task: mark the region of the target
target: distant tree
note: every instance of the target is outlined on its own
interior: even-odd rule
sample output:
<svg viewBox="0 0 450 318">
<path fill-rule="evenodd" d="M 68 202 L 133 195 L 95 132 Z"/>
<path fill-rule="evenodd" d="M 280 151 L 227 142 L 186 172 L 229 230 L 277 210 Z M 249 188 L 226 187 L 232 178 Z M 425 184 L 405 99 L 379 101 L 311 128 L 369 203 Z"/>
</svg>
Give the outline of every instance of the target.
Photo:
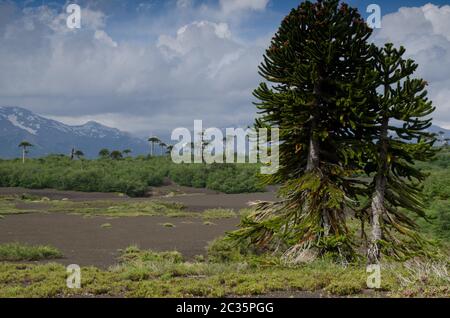
<svg viewBox="0 0 450 318">
<path fill-rule="evenodd" d="M 108 158 L 110 155 L 110 151 L 106 148 L 104 148 L 100 150 L 98 155 L 100 156 L 98 157 L 104 158 Z"/>
<path fill-rule="evenodd" d="M 123 157 L 122 152 L 117 150 L 113 150 L 115 151 L 112 151 L 110 155 L 111 159 L 116 160 L 122 159 Z"/>
<path fill-rule="evenodd" d="M 26 155 L 28 152 L 28 148 L 33 147 L 33 145 L 27 141 L 23 141 L 17 146 L 21 148 L 22 148 L 22 162 L 25 163 L 25 159 Z"/>
<path fill-rule="evenodd" d="M 148 140 L 151 144 L 151 151 L 150 155 L 153 156 L 154 154 L 154 146 L 155 144 L 159 144 L 161 142 L 159 138 L 155 136 L 148 138 Z"/>
<path fill-rule="evenodd" d="M 174 147 L 173 145 L 167 145 L 166 150 L 166 154 L 170 155 Z"/>
<path fill-rule="evenodd" d="M 159 143 L 161 154 L 162 155 L 164 155 L 164 148 L 168 147 L 167 146 L 167 144 L 163 142 L 161 142 Z"/>
<path fill-rule="evenodd" d="M 81 170 L 83 170 L 83 165 L 84 153 L 80 150 L 75 150 L 73 153 L 74 157 L 76 157 L 79 161 L 80 159 L 81 165 Z"/>
<path fill-rule="evenodd" d="M 122 152 L 125 156 L 129 156 L 130 153 L 132 153 L 132 150 L 128 149 L 123 150 Z"/>
<path fill-rule="evenodd" d="M 74 156 L 79 159 L 83 158 L 84 157 L 84 153 L 80 150 L 76 150 L 74 153 Z"/>
<path fill-rule="evenodd" d="M 450 139 L 448 138 L 446 138 L 445 133 L 444 131 L 439 131 L 437 135 L 438 140 L 441 145 L 445 147 L 448 146 Z"/>
</svg>

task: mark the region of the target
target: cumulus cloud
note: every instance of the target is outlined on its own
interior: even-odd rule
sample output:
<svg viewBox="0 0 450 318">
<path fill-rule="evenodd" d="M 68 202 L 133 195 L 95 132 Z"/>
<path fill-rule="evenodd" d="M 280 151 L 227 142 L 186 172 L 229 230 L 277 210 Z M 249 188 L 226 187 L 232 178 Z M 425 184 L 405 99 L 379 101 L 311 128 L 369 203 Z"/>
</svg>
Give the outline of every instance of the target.
<svg viewBox="0 0 450 318">
<path fill-rule="evenodd" d="M 261 80 L 256 71 L 271 37 L 258 41 L 241 41 L 233 25 L 221 16 L 204 16 L 181 23 L 177 27 L 151 28 L 159 32 L 156 38 L 143 37 L 136 41 L 128 41 L 127 36 L 119 38 L 108 28 L 108 15 L 90 5 L 82 8 L 82 29 L 73 30 L 67 29 L 64 10 L 47 6 L 19 9 L 12 2 L 0 3 L 0 106 L 21 106 L 66 122 L 79 124 L 93 120 L 139 134 L 169 134 L 174 127 L 192 127 L 194 119 L 203 119 L 206 126 L 229 127 L 241 127 L 252 123 L 255 113 L 251 92 Z M 438 109 L 435 116 L 437 124 L 450 127 L 450 80 L 448 74 L 450 67 L 450 6 L 439 7 L 428 5 L 420 8 L 404 8 L 383 18 L 383 28 L 374 35 L 375 42 L 382 43 L 389 41 L 407 47 L 407 53 L 420 64 L 419 74 L 430 83 L 430 95 Z M 230 1 L 223 1 L 221 11 L 264 10 L 268 1 Z M 189 15 L 192 9 L 192 1 L 178 0 L 178 8 Z M 127 30 L 144 30 L 147 25 L 131 20 L 126 22 Z"/>
<path fill-rule="evenodd" d="M 64 14 L 44 6 L 19 12 L 16 18 L 0 25 L 0 105 L 13 105 L 26 107 L 34 111 L 70 123 L 81 123 L 88 120 L 94 120 L 142 135 L 152 132 L 170 133 L 173 128 L 181 126 L 192 127 L 194 119 L 203 119 L 207 125 L 222 127 L 248 125 L 254 117 L 251 92 L 258 83 L 257 67 L 265 47 L 249 44 L 243 44 L 235 39 L 227 23 L 203 20 L 187 24 L 172 32 L 169 30 L 155 41 L 130 42 L 116 39 L 108 33 L 106 17 L 102 12 L 87 8 L 82 8 L 82 29 L 71 30 L 66 27 Z"/>
<path fill-rule="evenodd" d="M 420 7 L 409 8 L 405 7 L 401 8 L 397 12 L 384 16 L 382 22 L 382 28 L 375 33 L 374 41 L 379 44 L 383 44 L 386 42 L 391 42 L 397 45 L 403 45 L 407 50 L 406 52 L 407 56 L 415 60 L 419 65 L 417 75 L 422 77 L 429 82 L 429 95 L 437 109 L 434 115 L 434 122 L 447 128 L 450 128 L 450 78 L 449 74 L 450 68 L 450 5 L 441 6 L 441 7 L 431 4 Z"/>
</svg>

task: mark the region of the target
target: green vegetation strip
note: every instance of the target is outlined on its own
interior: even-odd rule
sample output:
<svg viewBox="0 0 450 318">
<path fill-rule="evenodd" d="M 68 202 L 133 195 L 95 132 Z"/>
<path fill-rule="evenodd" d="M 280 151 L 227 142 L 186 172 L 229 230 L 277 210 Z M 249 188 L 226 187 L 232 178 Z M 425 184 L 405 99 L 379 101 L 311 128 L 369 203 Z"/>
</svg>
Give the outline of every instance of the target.
<svg viewBox="0 0 450 318">
<path fill-rule="evenodd" d="M 228 218 L 235 218 L 245 213 L 248 213 L 248 209 L 243 209 L 239 212 L 235 212 L 230 209 L 208 209 L 203 212 L 194 212 L 186 211 L 184 205 L 180 203 L 153 200 L 133 201 L 110 201 L 106 200 L 86 201 L 52 200 L 36 197 L 24 199 L 23 196 L 0 196 L 0 215 L 37 212 L 41 211 L 58 213 L 62 212 L 87 216 L 124 217 L 151 216 L 182 217 L 193 217 L 208 220 Z M 22 204 L 21 208 L 16 207 L 20 204 Z M 28 203 L 33 205 L 28 207 Z"/>
<path fill-rule="evenodd" d="M 312 263 L 295 266 L 287 266 L 281 263 L 278 258 L 268 255 L 254 255 L 245 252 L 221 239 L 210 245 L 207 259 L 198 256 L 193 262 L 185 261 L 179 252 L 163 252 L 143 251 L 135 247 L 130 247 L 123 251 L 119 264 L 105 271 L 92 267 L 83 267 L 81 273 L 81 289 L 67 289 L 66 284 L 66 267 L 58 264 L 45 264 L 41 265 L 0 263 L 0 297 L 54 297 L 87 296 L 154 297 L 215 297 L 263 295 L 277 291 L 288 295 L 305 292 L 313 292 L 325 295 L 348 296 L 362 296 L 366 288 L 367 273 L 364 264 L 339 265 L 326 259 L 319 259 Z M 389 296 L 424 297 L 447 296 L 450 291 L 447 271 L 448 265 L 415 261 L 402 264 L 394 263 L 382 265 L 382 280 L 381 287 L 374 295 Z"/>
<path fill-rule="evenodd" d="M 253 164 L 220 164 L 208 165 L 204 164 L 196 165 L 183 164 L 179 165 L 172 162 L 170 157 L 146 157 L 128 158 L 121 160 L 102 159 L 94 160 L 71 160 L 66 156 L 52 155 L 44 158 L 28 159 L 23 165 L 21 160 L 0 160 L 0 187 L 21 187 L 37 189 L 49 188 L 64 190 L 72 190 L 90 192 L 112 192 L 125 193 L 130 196 L 137 197 L 145 196 L 148 191 L 149 186 L 162 186 L 166 177 L 180 185 L 198 188 L 206 188 L 227 193 L 237 193 L 258 192 L 264 189 L 257 176 L 259 169 L 259 165 Z"/>
</svg>

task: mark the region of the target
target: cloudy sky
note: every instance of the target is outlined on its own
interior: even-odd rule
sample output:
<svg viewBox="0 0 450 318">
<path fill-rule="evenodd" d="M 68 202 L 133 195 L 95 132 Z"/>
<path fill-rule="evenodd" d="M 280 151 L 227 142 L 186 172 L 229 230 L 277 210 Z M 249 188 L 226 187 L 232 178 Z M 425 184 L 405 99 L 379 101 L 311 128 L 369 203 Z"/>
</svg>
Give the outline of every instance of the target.
<svg viewBox="0 0 450 318">
<path fill-rule="evenodd" d="M 122 1 L 116 0 L 56 1 L 30 0 L 18 1 L 0 0 L 0 106 L 20 106 L 69 124 L 80 124 L 92 120 L 143 136 L 154 134 L 168 135 L 176 127 L 193 127 L 193 119 L 203 119 L 206 126 L 225 127 L 244 127 L 252 122 L 255 114 L 251 92 L 259 83 L 257 68 L 263 53 L 281 20 L 300 1 L 288 0 L 172 0 Z M 429 92 L 437 108 L 435 123 L 450 129 L 450 0 L 418 1 L 355 0 L 347 2 L 359 8 L 365 18 L 369 15 L 365 11 L 370 2 L 381 5 L 383 17 L 381 29 L 376 31 L 373 40 L 378 43 L 390 42 L 406 46 L 408 55 L 420 64 L 419 74 L 430 83 Z M 82 9 L 81 30 L 67 29 L 65 8 L 70 3 L 79 3 Z"/>
</svg>

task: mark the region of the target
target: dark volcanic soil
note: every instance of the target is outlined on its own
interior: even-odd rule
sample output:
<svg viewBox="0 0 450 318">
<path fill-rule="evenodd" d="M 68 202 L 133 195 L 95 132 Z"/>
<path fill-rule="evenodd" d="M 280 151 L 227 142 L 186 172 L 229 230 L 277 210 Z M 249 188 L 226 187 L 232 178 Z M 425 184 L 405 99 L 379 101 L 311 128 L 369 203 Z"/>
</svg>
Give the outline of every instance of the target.
<svg viewBox="0 0 450 318">
<path fill-rule="evenodd" d="M 200 195 L 189 195 L 157 199 L 162 200 L 175 202 L 179 202 L 185 205 L 187 210 L 197 212 L 207 210 L 205 209 L 221 208 L 237 210 L 248 207 L 250 202 L 258 201 L 275 201 L 276 199 L 274 193 L 254 193 L 250 194 L 222 194 Z"/>
<path fill-rule="evenodd" d="M 72 191 L 63 191 L 51 189 L 29 189 L 17 187 L 6 188 L 4 187 L 0 187 L 0 195 L 17 195 L 28 194 L 37 196 L 42 197 L 46 197 L 52 200 L 58 200 L 67 199 L 76 201 L 78 200 L 82 201 L 101 200 L 127 199 L 127 197 L 122 197 L 115 193 L 84 192 Z"/>
<path fill-rule="evenodd" d="M 104 268 L 117 263 L 118 251 L 132 245 L 136 245 L 143 249 L 152 249 L 156 251 L 178 250 L 188 259 L 200 254 L 205 254 L 205 248 L 208 242 L 230 230 L 234 229 L 239 221 L 238 219 L 230 219 L 214 220 L 215 225 L 204 225 L 202 219 L 184 218 L 150 217 L 129 217 L 113 219 L 102 217 L 86 218 L 78 215 L 36 213 L 21 215 L 9 215 L 0 221 L 0 243 L 15 242 L 56 246 L 66 258 L 57 261 L 65 264 L 92 265 Z M 174 223 L 175 228 L 164 227 L 163 223 Z M 101 225 L 107 223 L 111 224 L 111 228 L 102 228 Z"/>
<path fill-rule="evenodd" d="M 197 218 L 135 217 L 107 218 L 103 217 L 86 217 L 61 213 L 45 213 L 46 205 L 29 202 L 21 202 L 16 207 L 31 209 L 36 205 L 36 210 L 44 213 L 36 213 L 17 215 L 9 215 L 0 220 L 0 243 L 16 242 L 49 245 L 56 247 L 64 254 L 65 258 L 57 261 L 66 264 L 92 265 L 104 268 L 117 263 L 118 251 L 132 245 L 137 245 L 142 249 L 152 249 L 156 251 L 178 250 L 188 259 L 200 254 L 205 254 L 208 242 L 235 228 L 239 222 L 239 218 L 213 220 L 214 225 L 204 225 L 202 220 Z M 225 194 L 210 190 L 182 187 L 175 185 L 166 186 L 152 189 L 149 194 L 156 200 L 174 201 L 182 203 L 186 206 L 185 210 L 198 212 L 213 208 L 224 208 L 237 210 L 248 207 L 249 202 L 261 200 L 276 200 L 274 187 L 265 193 L 243 194 Z M 68 199 L 74 201 L 88 201 L 94 204 L 96 200 L 132 201 L 149 200 L 149 198 L 131 198 L 113 193 L 89 193 L 73 191 L 61 191 L 49 189 L 0 188 L 0 195 L 20 195 L 25 193 L 54 200 Z M 163 223 L 174 223 L 174 228 L 163 227 Z M 111 228 L 104 228 L 100 226 L 107 223 L 111 224 Z"/>
<path fill-rule="evenodd" d="M 159 200 L 179 202 L 186 206 L 186 210 L 196 212 L 214 208 L 222 208 L 238 210 L 248 207 L 248 202 L 261 201 L 276 201 L 276 188 L 272 187 L 268 187 L 268 192 L 256 193 L 234 194 L 227 194 L 205 189 L 198 189 L 171 185 L 168 186 L 153 188 L 150 197 Z M 51 189 L 36 189 L 14 188 L 0 188 L 0 195 L 14 195 L 29 194 L 41 197 L 46 197 L 52 200 L 68 199 L 74 201 L 91 201 L 100 200 L 123 201 L 134 201 L 147 200 L 150 198 L 130 198 L 126 196 L 120 196 L 115 193 L 102 193 L 94 192 L 90 193 L 73 191 L 63 191 Z M 25 203 L 24 208 L 30 208 L 29 203 Z M 166 196 L 170 193 L 174 193 L 174 196 Z"/>
</svg>

